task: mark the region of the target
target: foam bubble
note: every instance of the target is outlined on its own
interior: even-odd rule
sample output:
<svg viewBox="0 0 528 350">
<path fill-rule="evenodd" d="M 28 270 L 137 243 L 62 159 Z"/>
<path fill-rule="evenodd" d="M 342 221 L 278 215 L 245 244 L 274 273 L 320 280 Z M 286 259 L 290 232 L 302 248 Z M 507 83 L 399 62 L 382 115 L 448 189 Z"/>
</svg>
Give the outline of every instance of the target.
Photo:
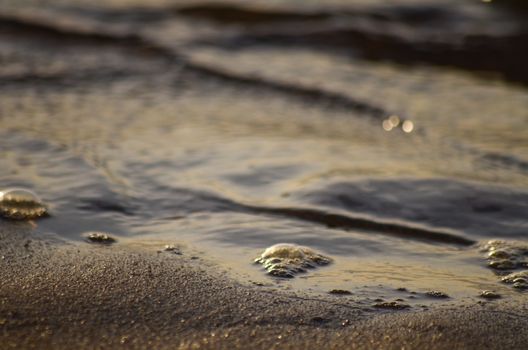
<svg viewBox="0 0 528 350">
<path fill-rule="evenodd" d="M 349 295 L 353 294 L 351 292 L 347 290 L 337 289 L 333 289 L 329 291 L 329 294 L 338 295 Z"/>
<path fill-rule="evenodd" d="M 410 305 L 396 301 L 392 301 L 390 302 L 379 302 L 373 305 L 374 307 L 378 308 L 387 309 L 391 309 L 400 310 L 410 308 Z"/>
<path fill-rule="evenodd" d="M 308 269 L 326 265 L 332 262 L 332 259 L 323 255 L 308 247 L 283 243 L 274 245 L 268 248 L 262 253 L 260 257 L 256 258 L 255 262 L 263 265 L 270 275 L 285 278 L 293 278 L 296 274 L 304 272 Z"/>
<path fill-rule="evenodd" d="M 116 242 L 116 240 L 112 237 L 105 233 L 97 232 L 92 232 L 86 235 L 89 242 L 104 244 L 111 244 Z"/>
<path fill-rule="evenodd" d="M 163 251 L 172 253 L 178 255 L 182 255 L 182 253 L 180 249 L 174 245 L 165 245 Z"/>
<path fill-rule="evenodd" d="M 511 270 L 519 268 L 528 267 L 528 245 L 518 242 L 513 241 L 509 242 L 500 240 L 489 240 L 483 247 L 482 251 L 487 253 L 488 266 L 494 269 L 503 270 Z"/>
<path fill-rule="evenodd" d="M 449 295 L 443 292 L 434 290 L 433 291 L 429 291 L 425 293 L 428 296 L 436 298 L 449 298 Z"/>
<path fill-rule="evenodd" d="M 496 299 L 501 298 L 501 295 L 493 291 L 487 290 L 485 290 L 480 293 L 480 297 L 488 299 Z"/>
<path fill-rule="evenodd" d="M 524 270 L 524 271 L 517 272 L 509 274 L 505 276 L 501 279 L 501 281 L 508 284 L 512 284 L 513 287 L 517 289 L 528 289 L 528 270 Z"/>
<path fill-rule="evenodd" d="M 47 207 L 36 194 L 29 190 L 21 188 L 11 188 L 0 192 L 0 215 L 6 218 L 16 220 L 30 220 L 44 216 L 48 211 Z"/>
</svg>

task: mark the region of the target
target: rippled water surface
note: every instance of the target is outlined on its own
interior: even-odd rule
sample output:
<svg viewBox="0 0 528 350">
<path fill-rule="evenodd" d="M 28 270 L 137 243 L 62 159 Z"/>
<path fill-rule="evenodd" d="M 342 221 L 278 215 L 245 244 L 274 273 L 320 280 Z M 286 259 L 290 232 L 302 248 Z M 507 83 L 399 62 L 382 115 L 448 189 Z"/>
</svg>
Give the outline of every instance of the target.
<svg viewBox="0 0 528 350">
<path fill-rule="evenodd" d="M 452 35 L 464 30 L 487 30 L 499 36 L 516 25 L 502 26 L 505 14 L 472 2 L 444 1 L 399 1 L 385 9 L 383 1 L 371 1 L 273 2 L 280 13 L 262 15 L 262 2 L 230 10 L 230 16 L 218 18 L 216 10 L 160 1 L 65 2 L 49 1 L 37 7 L 33 2 L 5 2 L 0 25 L 0 186 L 31 188 L 49 205 L 50 217 L 37 222 L 38 230 L 82 243 L 87 232 L 105 231 L 123 244 L 142 245 L 154 251 L 174 243 L 183 252 L 221 265 L 243 280 L 268 285 L 325 292 L 336 288 L 376 297 L 392 295 L 422 299 L 425 291 L 441 290 L 453 297 L 477 296 L 484 288 L 517 296 L 489 267 L 478 243 L 492 239 L 526 242 L 528 227 L 528 99 L 526 84 L 517 80 L 504 65 L 486 66 L 496 72 L 476 73 L 461 60 L 443 62 L 397 54 L 401 44 L 365 55 L 361 40 L 356 48 L 343 43 L 336 29 L 350 25 L 370 39 L 376 15 L 389 14 L 388 25 L 404 24 L 391 40 L 417 39 L 427 31 L 418 23 L 408 24 L 409 8 L 455 24 Z M 275 243 L 294 243 L 310 247 L 334 259 L 332 264 L 312 269 L 289 281 L 277 281 L 251 262 L 267 248 Z M 324 15 L 336 6 L 349 6 L 350 15 Z M 307 35 L 303 28 L 318 28 L 328 36 Z M 242 23 L 234 13 L 241 10 L 245 19 Z M 409 292 L 393 292 L 404 286 Z"/>
</svg>

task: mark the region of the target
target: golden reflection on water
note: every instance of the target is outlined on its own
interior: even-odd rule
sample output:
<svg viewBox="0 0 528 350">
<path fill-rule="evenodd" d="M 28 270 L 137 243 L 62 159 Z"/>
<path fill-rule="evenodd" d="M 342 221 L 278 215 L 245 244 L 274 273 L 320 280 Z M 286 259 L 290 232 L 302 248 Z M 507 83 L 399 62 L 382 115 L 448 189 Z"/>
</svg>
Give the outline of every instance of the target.
<svg viewBox="0 0 528 350">
<path fill-rule="evenodd" d="M 397 127 L 400 123 L 400 117 L 396 115 L 392 115 L 383 121 L 382 125 L 384 130 L 389 131 L 393 130 L 392 129 Z"/>
<path fill-rule="evenodd" d="M 401 121 L 399 116 L 395 115 L 392 115 L 386 119 L 383 120 L 382 125 L 383 129 L 386 131 L 391 131 L 399 126 Z M 414 129 L 414 123 L 410 120 L 404 120 L 402 124 L 401 125 L 401 129 L 406 133 L 411 133 Z"/>
<path fill-rule="evenodd" d="M 407 133 L 411 133 L 413 131 L 414 127 L 414 123 L 412 121 L 408 120 L 407 120 L 403 122 L 402 126 L 402 130 Z"/>
<path fill-rule="evenodd" d="M 27 155 L 34 156 L 35 172 L 49 171 L 33 180 L 36 186 L 62 196 L 68 205 L 76 199 L 69 192 L 85 180 L 88 186 L 107 184 L 114 191 L 119 191 L 114 178 L 123 179 L 136 191 L 154 182 L 160 189 L 183 188 L 214 192 L 231 200 L 252 204 L 287 205 L 289 200 L 281 194 L 313 190 L 314 183 L 403 175 L 414 178 L 422 178 L 437 174 L 437 166 L 454 178 L 463 172 L 472 177 L 485 175 L 486 171 L 474 172 L 464 156 L 445 158 L 436 140 L 415 137 L 391 138 L 376 124 L 363 119 L 297 104 L 288 105 L 280 97 L 266 96 L 265 103 L 258 99 L 241 99 L 226 88 L 178 96 L 156 94 L 149 105 L 141 105 L 141 99 L 116 90 L 107 93 L 97 90 L 31 93 L 22 91 L 5 92 L 3 109 L 13 117 L 2 121 L 3 126 L 22 133 L 28 122 L 35 128 L 30 135 L 65 145 L 66 150 L 75 150 L 71 168 L 65 169 L 65 160 L 50 168 L 50 159 L 61 158 L 62 153 L 28 143 Z M 125 226 L 138 239 L 152 240 L 158 234 L 159 250 L 167 244 L 189 243 L 204 250 L 202 256 L 232 271 L 244 281 L 256 281 L 274 286 L 325 293 L 332 289 L 349 289 L 355 293 L 364 288 L 379 290 L 378 295 L 386 295 L 388 290 L 403 286 L 421 292 L 437 288 L 451 295 L 464 297 L 475 296 L 485 289 L 508 293 L 485 266 L 481 257 L 473 250 L 461 251 L 408 243 L 403 240 L 389 240 L 372 235 L 356 235 L 352 232 L 339 232 L 309 225 L 303 228 L 297 223 L 251 217 L 238 221 L 209 213 L 204 217 L 185 216 L 180 220 L 141 222 L 142 232 L 135 232 L 136 228 L 127 226 L 132 218 L 127 216 Z M 270 245 L 279 242 L 304 244 L 327 253 L 336 262 L 300 276 L 291 281 L 277 281 L 267 276 L 261 267 L 252 265 L 254 257 Z M 21 169 L 16 179 L 24 179 L 28 168 L 18 157 L 23 142 L 14 140 L 12 169 Z M 385 120 L 385 126 L 413 133 L 414 123 L 394 115 Z M 343 236 L 359 240 L 357 245 L 350 244 L 348 253 L 335 254 L 330 251 L 341 244 Z M 111 165 L 114 177 L 97 178 L 92 168 L 100 170 L 100 164 Z M 155 187 L 145 198 L 155 195 L 169 202 L 176 202 L 178 198 L 166 197 Z M 96 159 L 100 161 L 79 173 L 81 161 Z M 65 191 L 64 175 L 67 169 L 72 175 Z M 443 135 L 444 129 L 429 128 L 430 132 Z M 102 229 L 92 224 L 84 230 Z M 506 170 L 505 174 L 510 180 L 513 173 Z M 32 111 L 46 105 L 38 114 Z M 367 247 L 381 245 L 378 251 Z M 65 95 L 73 101 L 65 104 Z M 48 123 L 52 116 L 56 123 Z"/>
<path fill-rule="evenodd" d="M 438 291 L 448 294 L 451 300 L 478 299 L 482 291 L 489 290 L 515 299 L 520 294 L 501 282 L 486 265 L 486 257 L 475 247 L 462 248 L 408 241 L 403 239 L 376 236 L 358 232 L 345 232 L 299 224 L 277 221 L 272 218 L 246 216 L 214 215 L 182 219 L 176 222 L 164 222 L 162 230 L 154 230 L 162 233 L 129 240 L 132 244 L 158 250 L 168 244 L 184 241 L 193 241 L 203 251 L 197 254 L 187 247 L 181 249 L 182 254 L 189 256 L 195 254 L 205 261 L 216 265 L 244 283 L 255 284 L 269 288 L 327 295 L 332 290 L 343 290 L 351 292 L 351 298 L 380 298 L 387 300 L 402 298 L 411 305 L 428 304 L 440 301 L 426 296 L 427 292 Z M 332 258 L 332 264 L 307 269 L 288 279 L 270 276 L 263 266 L 252 264 L 267 246 L 267 241 L 281 242 L 296 242 L 316 248 L 323 254 Z M 336 247 L 334 242 L 344 237 L 356 239 L 358 244 L 341 244 L 343 252 L 333 252 Z M 397 288 L 407 288 L 407 293 L 396 292 Z M 219 231 L 225 236 L 218 236 Z"/>
<path fill-rule="evenodd" d="M 388 119 L 391 124 L 393 127 L 397 127 L 399 125 L 400 121 L 400 120 L 399 116 L 395 115 L 391 115 Z"/>
<path fill-rule="evenodd" d="M 393 128 L 393 126 L 391 122 L 387 119 L 383 121 L 382 124 L 383 129 L 387 131 L 391 131 Z"/>
<path fill-rule="evenodd" d="M 483 84 L 458 74 L 429 69 L 404 70 L 384 64 L 353 63 L 317 52 L 297 50 L 289 53 L 282 48 L 272 49 L 230 51 L 189 49 L 192 57 L 239 74 L 256 72 L 267 80 L 318 87 L 330 91 L 352 93 L 353 98 L 394 111 L 409 111 L 414 121 L 404 119 L 404 115 L 388 115 L 379 129 L 379 119 L 373 123 L 358 112 L 334 110 L 327 105 L 316 106 L 288 95 L 261 89 L 241 89 L 235 84 L 218 84 L 208 81 L 186 81 L 187 87 L 175 86 L 157 76 L 154 89 L 142 80 L 117 81 L 76 90 L 25 88 L 3 91 L 1 113 L 11 117 L 1 121 L 1 128 L 65 147 L 60 150 L 14 139 L 10 168 L 21 170 L 14 178 L 44 188 L 72 208 L 78 189 L 98 190 L 97 195 L 121 198 L 114 193 L 136 193 L 147 202 L 153 196 L 177 210 L 178 192 L 173 196 L 171 190 L 178 188 L 212 193 L 231 201 L 251 204 L 290 205 L 284 194 L 314 190 L 313 184 L 365 178 L 404 176 L 417 179 L 435 176 L 486 181 L 501 179 L 508 183 L 527 184 L 527 176 L 509 169 L 475 169 L 473 154 L 453 151 L 446 138 L 478 147 L 512 153 L 512 145 L 521 153 L 526 134 L 521 113 L 528 104 L 524 91 L 507 86 Z M 155 216 L 129 224 L 135 217 L 116 214 L 132 242 L 159 242 L 158 250 L 166 245 L 188 243 L 204 250 L 202 256 L 232 271 L 246 281 L 258 281 L 275 286 L 325 293 L 332 289 L 348 289 L 355 293 L 363 288 L 376 289 L 381 297 L 391 289 L 403 287 L 420 292 L 439 289 L 453 296 L 477 296 L 481 289 L 510 290 L 498 283 L 475 249 L 462 250 L 408 242 L 363 233 L 339 231 L 317 226 L 261 217 L 231 218 L 213 213 L 216 207 L 198 197 L 196 210 L 204 215 L 194 217 L 183 211 L 179 220 L 163 220 Z M 256 255 L 271 244 L 280 242 L 304 244 L 328 253 L 335 262 L 287 281 L 270 278 L 261 267 L 250 264 Z M 414 133 L 416 121 L 428 133 L 423 137 L 391 137 L 382 130 Z M 495 147 L 484 129 L 474 126 L 494 123 L 496 116 L 503 116 L 500 134 L 497 127 L 490 131 L 497 140 Z M 29 180 L 28 167 L 18 156 L 23 152 L 35 157 L 34 168 L 39 177 Z M 191 194 L 183 206 L 196 204 Z M 50 166 L 50 159 L 65 159 Z M 91 216 L 101 214 L 92 208 Z M 64 181 L 67 171 L 72 179 Z M 383 207 L 376 214 L 383 217 Z M 68 231 L 61 226 L 55 231 Z"/>
</svg>

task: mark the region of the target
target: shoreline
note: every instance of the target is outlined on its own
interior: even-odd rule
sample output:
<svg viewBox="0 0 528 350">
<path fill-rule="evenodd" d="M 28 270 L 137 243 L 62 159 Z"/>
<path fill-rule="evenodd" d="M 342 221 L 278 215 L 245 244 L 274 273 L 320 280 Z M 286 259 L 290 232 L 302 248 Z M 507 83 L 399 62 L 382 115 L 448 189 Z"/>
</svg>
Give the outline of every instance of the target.
<svg viewBox="0 0 528 350">
<path fill-rule="evenodd" d="M 528 107 L 528 24 L 517 0 L 509 0 L 510 5 L 450 0 L 374 0 L 275 1 L 99 0 L 6 0 L 0 18 L 1 92 L 2 186 L 31 190 L 10 198 L 2 188 L 5 215 L 21 218 L 24 211 L 35 218 L 46 210 L 56 214 L 37 222 L 0 220 L 0 348 L 75 349 L 115 348 L 246 349 L 526 349 L 528 342 L 528 239 L 528 129 L 525 124 Z M 260 254 L 281 243 L 300 245 L 273 256 Z M 288 282 L 265 275 L 266 266 L 283 278 L 299 275 Z"/>
<path fill-rule="evenodd" d="M 129 348 L 276 348 L 436 348 L 480 348 L 490 346 L 494 348 L 522 348 L 528 340 L 528 334 L 520 331 L 528 326 L 527 307 L 526 303 L 503 300 L 470 304 L 461 302 L 452 307 L 431 307 L 425 311 L 381 311 L 334 298 L 304 298 L 295 293 L 263 291 L 256 286 L 242 285 L 220 271 L 190 259 L 187 255 L 159 254 L 119 245 L 101 246 L 86 243 L 74 244 L 59 244 L 37 237 L 38 233 L 23 224 L 0 222 L 0 241 L 1 269 L 0 306 L 1 343 L 7 348 L 111 348 L 119 345 Z"/>
</svg>

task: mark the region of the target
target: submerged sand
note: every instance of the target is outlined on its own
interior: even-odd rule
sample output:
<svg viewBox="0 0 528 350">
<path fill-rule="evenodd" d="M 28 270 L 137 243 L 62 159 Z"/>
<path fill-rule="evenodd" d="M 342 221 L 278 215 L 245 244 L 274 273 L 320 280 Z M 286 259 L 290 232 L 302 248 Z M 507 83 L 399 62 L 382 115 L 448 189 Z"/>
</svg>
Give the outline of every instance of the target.
<svg viewBox="0 0 528 350">
<path fill-rule="evenodd" d="M 258 286 L 242 285 L 217 268 L 186 255 L 169 254 L 118 244 L 103 246 L 87 243 L 64 243 L 51 237 L 37 238 L 29 225 L 0 222 L 0 280 L 0 342 L 2 348 L 113 348 L 120 345 L 129 348 L 281 348 L 305 349 L 336 348 L 460 348 L 471 349 L 494 348 L 524 348 L 528 340 L 528 334 L 524 331 L 528 325 L 527 304 L 508 300 L 467 304 L 456 301 L 448 306 L 430 308 L 426 310 L 382 311 L 359 305 L 351 299 L 332 296 L 315 298 L 293 292 L 264 290 Z"/>
</svg>

